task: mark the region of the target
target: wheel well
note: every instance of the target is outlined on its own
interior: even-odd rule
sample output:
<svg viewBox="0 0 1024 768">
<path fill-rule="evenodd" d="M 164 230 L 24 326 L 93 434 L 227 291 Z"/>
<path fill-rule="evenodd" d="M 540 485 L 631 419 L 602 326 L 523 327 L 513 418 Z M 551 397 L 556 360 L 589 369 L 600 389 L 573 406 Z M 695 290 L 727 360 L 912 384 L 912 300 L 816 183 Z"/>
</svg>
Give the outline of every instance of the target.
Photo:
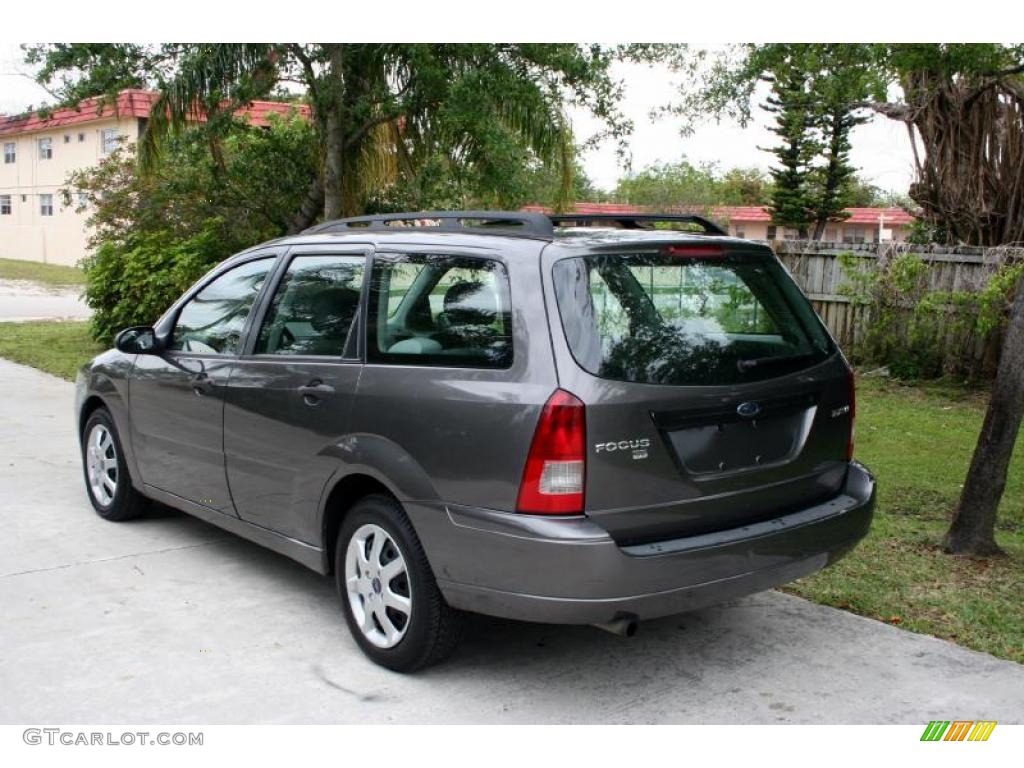
<svg viewBox="0 0 1024 768">
<path fill-rule="evenodd" d="M 101 398 L 93 394 L 84 402 L 80 412 L 78 430 L 80 439 L 85 428 L 86 423 L 93 412 L 101 407 L 105 407 L 105 404 Z"/>
<path fill-rule="evenodd" d="M 382 494 L 394 498 L 394 494 L 382 483 L 369 475 L 354 474 L 345 477 L 333 487 L 324 506 L 323 527 L 323 544 L 327 554 L 327 564 L 328 573 L 333 573 L 335 554 L 338 532 L 347 513 L 361 498 L 371 494 Z"/>
</svg>

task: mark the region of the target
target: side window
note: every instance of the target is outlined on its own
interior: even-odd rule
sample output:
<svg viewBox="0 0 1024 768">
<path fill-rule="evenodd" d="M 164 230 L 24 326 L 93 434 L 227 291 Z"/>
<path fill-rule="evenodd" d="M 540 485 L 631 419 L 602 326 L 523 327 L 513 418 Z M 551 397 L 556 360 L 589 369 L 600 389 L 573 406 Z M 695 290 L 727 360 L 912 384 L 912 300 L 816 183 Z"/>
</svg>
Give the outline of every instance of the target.
<svg viewBox="0 0 1024 768">
<path fill-rule="evenodd" d="M 275 294 L 260 331 L 255 350 L 256 354 L 342 356 L 346 350 L 360 301 L 365 258 L 352 256 L 298 256 L 292 260 Z"/>
<path fill-rule="evenodd" d="M 243 264 L 223 274 L 210 283 L 184 305 L 179 314 L 169 349 L 174 350 L 212 354 L 232 355 L 238 352 L 241 334 L 247 317 L 274 262 L 273 256 Z"/>
<path fill-rule="evenodd" d="M 467 257 L 428 255 L 404 255 L 399 257 L 380 257 L 375 260 L 370 287 L 367 357 L 369 361 L 379 363 L 489 368 L 508 368 L 513 356 L 509 282 L 505 267 L 498 261 Z"/>
</svg>

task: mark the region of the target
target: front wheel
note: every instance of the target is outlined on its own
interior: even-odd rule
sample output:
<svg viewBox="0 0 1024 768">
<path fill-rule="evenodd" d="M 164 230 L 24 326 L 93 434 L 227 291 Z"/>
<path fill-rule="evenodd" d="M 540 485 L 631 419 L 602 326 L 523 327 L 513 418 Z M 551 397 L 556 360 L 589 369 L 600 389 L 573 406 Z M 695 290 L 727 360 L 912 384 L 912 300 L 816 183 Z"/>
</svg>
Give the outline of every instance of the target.
<svg viewBox="0 0 1024 768">
<path fill-rule="evenodd" d="M 454 650 L 461 635 L 462 615 L 447 604 L 439 590 L 421 545 L 401 506 L 391 497 L 373 495 L 360 500 L 349 512 L 340 531 L 335 553 L 335 571 L 337 587 L 350 631 L 364 653 L 377 663 L 395 671 L 408 672 L 439 662 Z"/>
<path fill-rule="evenodd" d="M 126 459 L 116 427 L 110 414 L 105 408 L 101 407 L 92 412 L 87 421 L 82 436 L 83 467 L 88 495 L 97 514 L 106 520 L 121 521 L 132 519 L 142 514 L 148 508 L 149 500 L 133 488 L 128 471 Z"/>
</svg>

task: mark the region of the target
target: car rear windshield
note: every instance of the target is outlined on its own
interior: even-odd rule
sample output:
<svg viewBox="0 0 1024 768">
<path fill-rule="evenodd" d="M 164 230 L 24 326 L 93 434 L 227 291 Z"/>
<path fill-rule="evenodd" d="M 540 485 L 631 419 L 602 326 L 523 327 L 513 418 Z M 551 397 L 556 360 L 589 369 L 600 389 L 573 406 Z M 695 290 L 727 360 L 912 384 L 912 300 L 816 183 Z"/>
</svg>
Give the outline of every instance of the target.
<svg viewBox="0 0 1024 768">
<path fill-rule="evenodd" d="M 589 373 L 613 380 L 666 385 L 725 385 L 760 380 L 796 371 L 824 360 L 834 352 L 833 344 L 804 296 L 775 258 L 767 254 L 743 253 L 693 257 L 660 253 L 592 255 L 564 259 L 554 264 L 554 283 L 565 335 L 576 362 Z"/>
</svg>

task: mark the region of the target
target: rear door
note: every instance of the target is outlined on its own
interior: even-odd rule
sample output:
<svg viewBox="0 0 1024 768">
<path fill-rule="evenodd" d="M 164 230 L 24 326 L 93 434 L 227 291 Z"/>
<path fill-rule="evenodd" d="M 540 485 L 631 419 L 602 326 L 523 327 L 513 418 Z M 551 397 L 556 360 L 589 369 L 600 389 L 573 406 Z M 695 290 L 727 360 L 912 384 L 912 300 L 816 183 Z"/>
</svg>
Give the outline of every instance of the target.
<svg viewBox="0 0 1024 768">
<path fill-rule="evenodd" d="M 358 324 L 369 246 L 298 248 L 288 255 L 242 357 L 234 365 L 225 394 L 224 443 L 227 478 L 240 518 L 307 543 L 318 543 L 317 510 L 321 492 L 339 465 L 339 453 L 350 422 L 353 402 L 361 371 Z"/>
<path fill-rule="evenodd" d="M 609 252 L 559 260 L 551 265 L 552 287 L 564 333 L 555 333 L 561 386 L 577 395 L 586 404 L 588 440 L 586 510 L 620 542 L 635 543 L 723 530 L 778 516 L 836 495 L 845 477 L 850 397 L 847 366 L 806 300 L 769 251 L 704 243 L 689 245 L 672 244 L 631 252 Z"/>
</svg>

